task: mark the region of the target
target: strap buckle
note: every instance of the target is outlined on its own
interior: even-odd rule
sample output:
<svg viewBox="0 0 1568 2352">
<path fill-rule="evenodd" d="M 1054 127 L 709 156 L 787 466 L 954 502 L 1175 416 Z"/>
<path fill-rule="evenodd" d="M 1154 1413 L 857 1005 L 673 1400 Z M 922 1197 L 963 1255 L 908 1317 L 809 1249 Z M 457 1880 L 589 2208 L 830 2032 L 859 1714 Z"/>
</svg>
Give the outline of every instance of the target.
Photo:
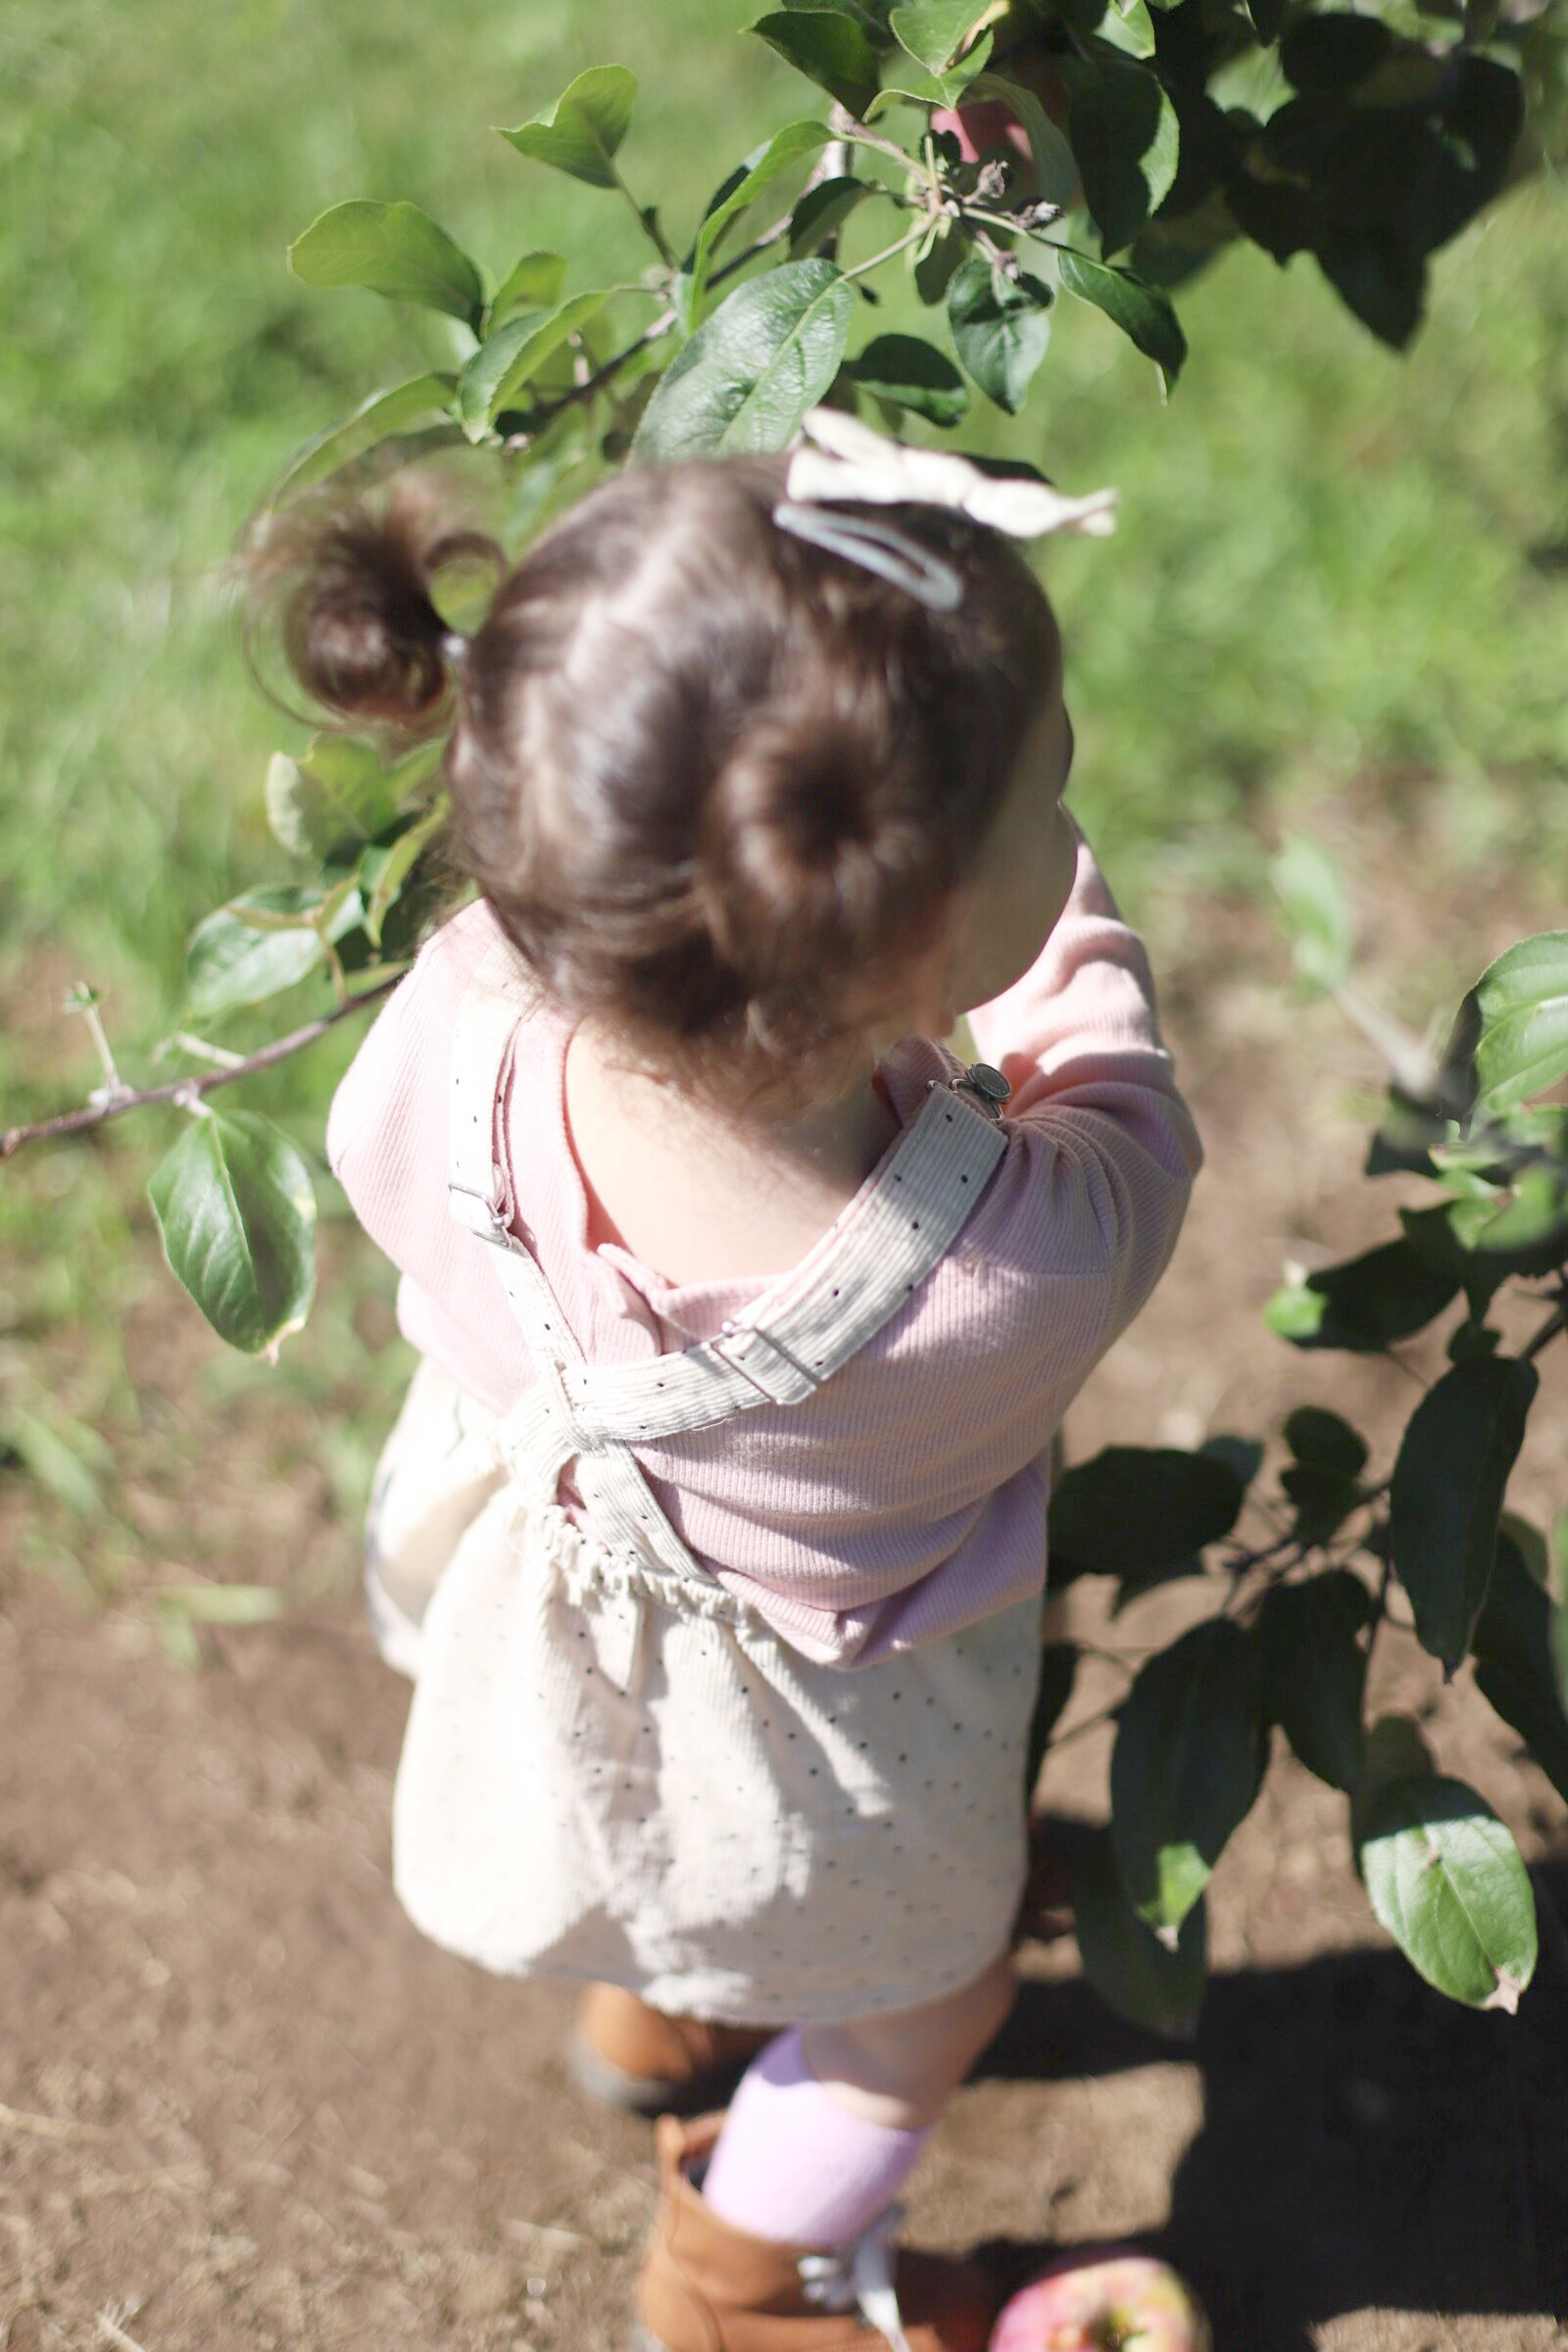
<svg viewBox="0 0 1568 2352">
<path fill-rule="evenodd" d="M 977 1061 L 947 1081 L 948 1089 L 971 1103 L 993 1124 L 1001 1124 L 1004 1106 L 1012 1092 L 1012 1086 L 1003 1072 L 992 1065 Z"/>
<path fill-rule="evenodd" d="M 454 1217 L 463 1227 L 482 1241 L 509 1250 L 514 1247 L 506 1208 L 489 1195 L 454 1182 L 449 1182 L 449 1206 Z"/>
<path fill-rule="evenodd" d="M 718 1334 L 705 1343 L 709 1351 L 733 1371 L 739 1373 L 765 1402 L 781 1405 L 800 1402 L 824 1384 L 761 1326 L 740 1326 L 726 1317 Z M 759 1348 L 771 1352 L 755 1361 L 741 1360 L 725 1343 L 746 1343 L 748 1358 L 756 1358 Z M 778 1385 L 769 1385 L 769 1372 Z"/>
</svg>

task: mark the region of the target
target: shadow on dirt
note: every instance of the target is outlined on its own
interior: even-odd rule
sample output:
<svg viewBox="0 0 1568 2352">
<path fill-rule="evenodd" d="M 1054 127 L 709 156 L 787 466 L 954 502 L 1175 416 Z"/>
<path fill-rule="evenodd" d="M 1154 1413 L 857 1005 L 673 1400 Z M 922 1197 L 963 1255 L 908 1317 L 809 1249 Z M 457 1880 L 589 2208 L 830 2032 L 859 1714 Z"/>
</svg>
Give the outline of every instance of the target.
<svg viewBox="0 0 1568 2352">
<path fill-rule="evenodd" d="M 1222 2352 L 1312 2352 L 1311 2328 L 1345 2312 L 1437 2313 L 1430 2352 L 1463 2343 L 1463 2315 L 1568 2316 L 1568 1860 L 1533 1872 L 1541 1908 L 1550 1903 L 1537 1974 L 1514 2018 L 1467 2010 L 1430 1990 L 1392 1947 L 1322 1956 L 1297 1968 L 1215 1976 L 1193 2043 L 1165 2041 L 1115 2020 L 1080 1982 L 1025 1984 L 1014 2016 L 976 2070 L 982 2076 L 1051 2082 L 1191 2058 L 1203 2080 L 1204 2121 L 1177 2169 L 1167 2229 L 1139 2242 L 1174 2263 L 1204 2295 Z M 1019 2278 L 1049 2249 L 990 2249 Z"/>
</svg>

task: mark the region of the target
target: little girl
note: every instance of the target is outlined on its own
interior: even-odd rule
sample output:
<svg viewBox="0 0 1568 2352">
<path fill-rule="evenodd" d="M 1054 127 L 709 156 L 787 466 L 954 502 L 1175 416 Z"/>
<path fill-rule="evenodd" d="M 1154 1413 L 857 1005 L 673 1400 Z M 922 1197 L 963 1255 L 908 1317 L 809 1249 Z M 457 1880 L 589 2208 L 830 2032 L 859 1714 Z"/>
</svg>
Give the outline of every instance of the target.
<svg viewBox="0 0 1568 2352">
<path fill-rule="evenodd" d="M 291 551 L 286 641 L 305 686 L 343 718 L 451 736 L 446 760 L 460 858 L 481 895 L 428 941 L 336 1095 L 327 1151 L 361 1220 L 403 1272 L 399 1319 L 422 1358 L 376 1480 L 368 1583 L 383 1648 L 417 1678 L 393 1809 L 397 1892 L 424 1933 L 496 1971 L 592 1980 L 655 2013 L 769 2030 L 725 2117 L 660 2125 L 662 2203 L 638 2296 L 650 2341 L 683 2352 L 980 2352 L 994 2308 L 969 2267 L 889 2251 L 895 2198 L 940 2109 L 1010 2008 L 1009 1936 L 1026 1865 L 1023 1756 L 1039 1657 L 1050 1442 L 1073 1394 L 1148 1296 L 1170 1254 L 1200 1155 L 1156 1030 L 1148 964 L 1060 801 L 1073 749 L 1051 608 L 1009 539 L 958 508 L 988 478 L 944 459 L 909 499 L 853 423 L 822 417 L 819 438 L 856 458 L 732 459 L 631 471 L 593 491 L 526 552 L 471 641 L 452 638 L 429 597 L 432 574 L 470 544 L 410 499 L 335 516 Z M 985 1063 L 966 1070 L 940 1043 L 964 1007 Z"/>
</svg>

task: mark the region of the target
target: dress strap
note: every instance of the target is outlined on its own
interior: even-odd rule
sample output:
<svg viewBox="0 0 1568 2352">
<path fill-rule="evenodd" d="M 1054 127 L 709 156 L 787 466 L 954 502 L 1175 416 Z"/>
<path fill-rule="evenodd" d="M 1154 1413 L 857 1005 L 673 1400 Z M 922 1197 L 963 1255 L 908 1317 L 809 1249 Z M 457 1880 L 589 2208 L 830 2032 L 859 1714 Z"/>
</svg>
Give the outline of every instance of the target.
<svg viewBox="0 0 1568 2352">
<path fill-rule="evenodd" d="M 950 1055 L 948 1084 L 933 1082 L 923 1106 L 875 1173 L 798 1266 L 768 1286 L 744 1315 L 713 1338 L 634 1365 L 585 1364 L 536 1260 L 509 1233 L 513 1210 L 496 1125 L 510 1046 L 526 993 L 513 958 L 482 966 L 460 1011 L 454 1057 L 452 1207 L 466 1229 L 497 1247 L 497 1269 L 541 1368 L 551 1367 L 552 1409 L 567 1418 L 582 1446 L 636 1443 L 716 1425 L 748 1409 L 804 1402 L 898 1313 L 952 1246 L 1006 1147 L 999 1112 L 1005 1082 L 979 1064 L 970 1071 Z"/>
</svg>

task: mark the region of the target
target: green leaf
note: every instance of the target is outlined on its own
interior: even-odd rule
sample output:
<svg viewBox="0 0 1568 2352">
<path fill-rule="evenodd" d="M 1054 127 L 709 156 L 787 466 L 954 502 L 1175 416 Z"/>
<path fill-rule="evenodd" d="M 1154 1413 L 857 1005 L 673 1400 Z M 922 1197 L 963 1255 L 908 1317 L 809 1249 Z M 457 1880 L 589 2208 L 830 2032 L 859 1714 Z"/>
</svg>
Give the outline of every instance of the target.
<svg viewBox="0 0 1568 2352">
<path fill-rule="evenodd" d="M 1049 1541 L 1054 1575 L 1058 1557 L 1065 1571 L 1133 1578 L 1182 1562 L 1230 1532 L 1242 1507 L 1246 1486 L 1232 1462 L 1211 1455 L 1181 1450 L 1113 1446 L 1059 1475 L 1049 1504 Z"/>
<path fill-rule="evenodd" d="M 392 299 L 440 310 L 473 325 L 483 310 L 484 285 L 477 266 L 432 219 L 412 203 L 358 199 L 341 204 L 320 215 L 289 249 L 289 265 L 301 281 L 318 288 L 359 286 Z"/>
<path fill-rule="evenodd" d="M 232 907 L 221 907 L 203 920 L 191 937 L 188 957 L 188 1009 L 197 1019 L 268 1000 L 306 978 L 323 958 L 322 943 L 317 933 L 305 924 L 278 931 L 260 931 Z M 294 894 L 302 906 L 317 894 L 303 891 Z"/>
<path fill-rule="evenodd" d="M 988 70 L 975 76 L 967 93 L 968 99 L 1004 103 L 1023 126 L 1029 139 L 1034 165 L 1036 198 L 1070 212 L 1081 200 L 1078 165 L 1064 132 L 1046 111 L 1035 91 L 1002 72 Z"/>
<path fill-rule="evenodd" d="M 531 250 L 521 255 L 497 291 L 489 307 L 489 324 L 492 329 L 514 309 L 549 310 L 563 300 L 567 266 L 564 257 L 544 250 Z"/>
<path fill-rule="evenodd" d="M 1095 261 L 1062 247 L 1058 265 L 1060 285 L 1067 291 L 1097 307 L 1126 334 L 1137 349 L 1159 366 L 1167 389 L 1173 386 L 1187 356 L 1187 344 L 1168 294 L 1130 271 Z"/>
<path fill-rule="evenodd" d="M 307 1166 L 289 1138 L 254 1112 L 225 1112 L 196 1118 L 155 1170 L 148 1188 L 170 1267 L 222 1339 L 244 1352 L 257 1353 L 303 1324 L 314 1294 L 316 1207 Z"/>
<path fill-rule="evenodd" d="M 944 303 L 954 274 L 967 257 L 967 246 L 951 221 L 940 219 L 933 222 L 923 239 L 906 256 L 910 277 L 918 300 L 928 308 Z"/>
<path fill-rule="evenodd" d="M 866 121 L 874 121 L 890 107 L 905 103 L 929 109 L 955 108 L 962 101 L 968 88 L 980 76 L 993 48 L 993 36 L 989 31 L 963 62 L 943 74 L 928 74 L 912 63 L 901 66 L 897 60 L 867 113 Z"/>
<path fill-rule="evenodd" d="M 1222 1849 L 1254 1801 L 1267 1756 L 1256 1644 L 1233 1620 L 1215 1617 L 1194 1628 L 1143 1666 L 1122 1705 L 1111 1762 L 1112 1835 L 1123 1887 L 1137 1914 L 1168 1945 L 1204 1887 Z"/>
<path fill-rule="evenodd" d="M 786 264 L 739 287 L 722 302 L 664 371 L 643 416 L 632 451 L 634 462 L 659 463 L 702 455 L 777 451 L 789 445 L 807 412 L 822 397 L 839 369 L 853 318 L 853 291 L 832 263 L 815 260 Z"/>
<path fill-rule="evenodd" d="M 1393 1565 L 1412 1603 L 1418 1639 L 1450 1677 L 1467 1652 L 1492 1570 L 1505 1490 L 1539 1382 L 1534 1366 L 1515 1357 L 1474 1357 L 1454 1365 L 1427 1392 L 1404 1433 L 1393 1477 L 1390 1502 Z"/>
<path fill-rule="evenodd" d="M 320 860 L 342 846 L 357 850 L 382 833 L 396 818 L 399 798 L 391 779 L 371 747 L 344 736 L 321 734 L 315 737 L 300 761 L 276 753 L 269 765 L 265 802 L 271 829 L 281 845 L 295 855 Z"/>
<path fill-rule="evenodd" d="M 395 905 L 426 846 L 439 834 L 450 813 L 449 797 L 441 792 L 424 814 L 389 845 L 373 844 L 361 860 L 360 881 L 366 906 L 364 927 L 373 947 L 381 948 L 382 928 L 386 915 Z"/>
<path fill-rule="evenodd" d="M 188 953 L 188 1012 L 194 1017 L 206 1017 L 268 1000 L 304 980 L 323 958 L 322 938 L 338 941 L 362 919 L 363 909 L 350 876 L 347 889 L 322 895 L 320 887 L 283 888 L 270 887 L 245 893 L 206 917 L 192 935 Z"/>
<path fill-rule="evenodd" d="M 901 45 L 924 72 L 915 77 L 894 61 L 894 74 L 883 84 L 882 101 L 906 98 L 922 105 L 953 108 L 989 63 L 995 35 L 987 28 L 958 62 L 952 57 L 963 34 L 975 21 L 977 11 L 965 5 L 955 9 L 947 0 L 927 0 L 927 4 L 894 8 L 889 24 Z"/>
<path fill-rule="evenodd" d="M 254 1625 L 274 1620 L 282 1613 L 283 1595 L 275 1587 L 215 1584 L 162 1589 L 156 1596 L 158 1606 L 177 1609 L 194 1622 L 228 1625 Z"/>
<path fill-rule="evenodd" d="M 1353 921 L 1338 867 L 1319 845 L 1302 837 L 1291 835 L 1268 867 L 1269 879 L 1280 902 L 1286 925 L 1292 935 L 1297 967 L 1303 980 L 1320 989 L 1333 990 L 1348 977 L 1353 945 Z"/>
<path fill-rule="evenodd" d="M 725 180 L 706 211 L 685 271 L 686 289 L 683 299 L 689 320 L 699 318 L 714 250 L 725 229 L 787 167 L 819 150 L 833 135 L 825 124 L 812 121 L 799 121 L 784 125 L 769 141 L 747 157 L 744 164 Z"/>
<path fill-rule="evenodd" d="M 901 46 L 932 74 L 940 74 L 952 63 L 964 38 L 983 12 L 972 0 L 911 0 L 911 4 L 893 7 L 889 20 L 890 27 Z"/>
<path fill-rule="evenodd" d="M 610 188 L 619 184 L 614 160 L 629 127 L 638 88 L 637 75 L 621 66 L 593 67 L 575 78 L 550 111 L 514 128 L 501 128 L 501 133 L 518 152 L 595 187 Z"/>
<path fill-rule="evenodd" d="M 1050 339 L 1053 291 L 1042 279 L 1022 273 L 1013 281 L 981 257 L 970 257 L 956 271 L 948 288 L 948 316 L 958 357 L 967 373 L 987 396 L 1011 416 L 1021 410 L 1031 378 L 1043 360 Z"/>
<path fill-rule="evenodd" d="M 1338 1414 L 1326 1408 L 1308 1405 L 1295 1409 L 1288 1417 L 1283 1429 L 1287 1444 L 1298 1461 L 1335 1469 L 1350 1479 L 1357 1478 L 1368 1460 L 1368 1446 L 1355 1430 Z"/>
<path fill-rule="evenodd" d="M 763 16 L 750 27 L 787 62 L 837 99 L 854 117 L 862 118 L 877 90 L 876 59 L 865 32 L 854 19 L 834 9 L 788 9 Z"/>
<path fill-rule="evenodd" d="M 1343 1568 L 1326 1571 L 1301 1584 L 1273 1587 L 1265 1597 L 1257 1628 L 1264 1706 L 1271 1719 L 1281 1727 L 1299 1761 L 1328 1784 L 1348 1790 L 1358 1785 L 1364 1766 L 1363 1700 L 1368 1659 L 1357 1639 L 1375 1612 L 1372 1596 L 1354 1573 Z"/>
<path fill-rule="evenodd" d="M 1564 1643 L 1563 1611 L 1554 1607 L 1548 1593 L 1531 1573 L 1517 1541 L 1505 1531 L 1499 1537 L 1492 1578 L 1473 1637 L 1477 1685 L 1498 1715 L 1516 1731 L 1561 1796 L 1568 1801 L 1568 1720 L 1557 1679 L 1556 1658 Z"/>
<path fill-rule="evenodd" d="M 1072 1899 L 1075 1929 L 1084 1976 L 1095 1991 L 1115 2013 L 1150 2031 L 1188 2037 L 1196 2024 L 1206 1982 L 1206 1906 L 1200 1896 L 1188 1911 L 1172 1949 L 1159 1939 L 1130 1907 L 1120 1882 L 1109 1833 L 1098 1832 L 1075 1858 L 1072 1873 Z"/>
<path fill-rule="evenodd" d="M 1535 1971 L 1538 1934 L 1531 1884 L 1511 1835 L 1479 1795 L 1460 1782 L 1436 1775 L 1416 1775 L 1384 1783 L 1355 1805 L 1352 1818 L 1358 1865 L 1375 1915 L 1420 1975 L 1445 1995 L 1478 2008 L 1512 2011 Z"/>
<path fill-rule="evenodd" d="M 46 1492 L 78 1517 L 100 1514 L 105 1506 L 98 1479 L 115 1468 L 111 1450 L 97 1431 L 52 1407 L 47 1421 L 14 1401 L 0 1418 L 0 1449 L 8 1449 Z"/>
<path fill-rule="evenodd" d="M 1461 1005 L 1445 1060 L 1446 1099 L 1460 1101 L 1473 1120 L 1494 1119 L 1551 1086 L 1568 1073 L 1568 930 L 1541 934 L 1516 945 L 1491 964 Z"/>
<path fill-rule="evenodd" d="M 1129 57 L 1141 60 L 1154 57 L 1156 44 L 1153 25 L 1145 0 L 1130 0 L 1130 5 L 1123 6 L 1119 4 L 1107 8 L 1101 17 L 1097 29 L 1101 39 Z"/>
<path fill-rule="evenodd" d="M 314 438 L 299 451 L 276 486 L 273 500 L 282 500 L 329 477 L 386 439 L 405 436 L 451 419 L 455 376 L 428 372 L 392 388 L 372 393 L 347 418 Z"/>
<path fill-rule="evenodd" d="M 464 431 L 471 443 L 482 439 L 497 416 L 576 329 L 601 311 L 614 289 L 599 289 L 575 294 L 550 313 L 523 313 L 509 319 L 484 342 L 469 361 L 458 385 L 458 410 Z"/>
<path fill-rule="evenodd" d="M 900 408 L 923 416 L 941 427 L 958 423 L 968 407 L 968 394 L 961 375 L 945 354 L 916 335 L 889 334 L 875 338 L 846 366 L 846 372 L 862 392 Z"/>
<path fill-rule="evenodd" d="M 1377 1352 L 1424 1328 L 1449 1303 L 1459 1287 L 1458 1274 L 1434 1262 L 1405 1237 L 1355 1258 L 1286 1282 L 1264 1306 L 1265 1321 L 1276 1334 L 1302 1348 L 1332 1348 L 1356 1352 Z"/>
<path fill-rule="evenodd" d="M 1157 208 L 1175 181 L 1180 136 L 1175 112 L 1152 69 L 1133 60 L 1101 55 L 1093 60 L 1065 57 L 1057 63 L 1069 95 L 1068 137 L 1082 176 L 1086 200 L 1108 255 L 1128 244 Z"/>
<path fill-rule="evenodd" d="M 1070 1698 L 1080 1654 L 1073 1642 L 1054 1642 L 1046 1644 L 1042 1653 L 1040 1675 L 1026 1747 L 1024 1784 L 1026 1803 L 1031 1801 L 1042 1770 L 1050 1740 Z"/>
<path fill-rule="evenodd" d="M 871 184 L 851 175 L 840 175 L 821 181 L 805 191 L 792 213 L 788 243 L 790 260 L 808 258 L 841 228 L 848 217 L 865 197 L 881 192 Z"/>
<path fill-rule="evenodd" d="M 1519 1171 L 1508 1190 L 1491 1198 L 1458 1202 L 1446 1212 L 1448 1225 L 1465 1250 L 1484 1259 L 1500 1276 L 1510 1272 L 1537 1276 L 1554 1270 L 1568 1255 L 1568 1167 L 1560 1162 L 1531 1165 Z"/>
</svg>

